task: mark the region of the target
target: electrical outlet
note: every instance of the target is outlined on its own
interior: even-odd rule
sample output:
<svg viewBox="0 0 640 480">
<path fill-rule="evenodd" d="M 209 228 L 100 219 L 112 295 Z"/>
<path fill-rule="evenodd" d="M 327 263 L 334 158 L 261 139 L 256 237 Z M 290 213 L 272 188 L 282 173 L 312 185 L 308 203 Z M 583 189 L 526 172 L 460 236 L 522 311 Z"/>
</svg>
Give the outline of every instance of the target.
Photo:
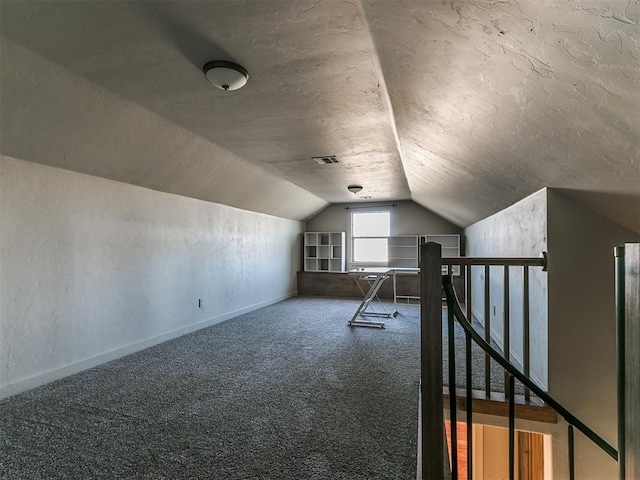
<svg viewBox="0 0 640 480">
<path fill-rule="evenodd" d="M 204 306 L 204 299 L 200 298 L 199 300 L 198 298 L 198 306 L 199 308 L 203 308 Z"/>
</svg>

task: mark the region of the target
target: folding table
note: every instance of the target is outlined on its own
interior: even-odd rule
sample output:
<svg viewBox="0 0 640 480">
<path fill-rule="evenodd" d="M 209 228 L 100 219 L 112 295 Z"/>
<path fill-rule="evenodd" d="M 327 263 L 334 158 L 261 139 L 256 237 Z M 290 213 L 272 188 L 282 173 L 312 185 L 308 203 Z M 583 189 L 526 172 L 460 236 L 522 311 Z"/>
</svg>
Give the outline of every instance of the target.
<svg viewBox="0 0 640 480">
<path fill-rule="evenodd" d="M 384 328 L 385 323 L 380 321 L 361 320 L 357 317 L 376 317 L 391 318 L 397 315 L 397 310 L 396 273 L 402 272 L 407 273 L 418 273 L 420 268 L 400 267 L 369 267 L 349 270 L 349 274 L 358 276 L 362 279 L 370 280 L 370 287 L 363 300 L 350 321 L 348 322 L 348 326 L 363 326 L 380 328 Z M 376 312 L 371 309 L 371 305 L 382 285 L 389 277 L 392 277 L 393 285 L 393 310 L 390 312 Z"/>
</svg>

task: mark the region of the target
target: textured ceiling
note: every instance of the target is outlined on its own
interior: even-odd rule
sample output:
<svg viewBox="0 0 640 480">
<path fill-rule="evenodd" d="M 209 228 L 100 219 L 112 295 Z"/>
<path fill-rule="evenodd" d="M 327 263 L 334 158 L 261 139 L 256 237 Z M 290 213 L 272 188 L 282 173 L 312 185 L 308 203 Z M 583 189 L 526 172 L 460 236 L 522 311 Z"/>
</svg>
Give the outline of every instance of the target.
<svg viewBox="0 0 640 480">
<path fill-rule="evenodd" d="M 352 182 L 364 185 L 360 200 L 412 200 L 463 227 L 475 222 L 546 186 L 560 188 L 595 210 L 631 228 L 640 229 L 640 1 L 443 0 L 283 1 L 11 1 L 1 0 L 1 151 L 4 155 L 283 217 L 305 219 L 329 203 L 352 201 L 355 197 L 345 189 Z M 201 66 L 209 60 L 234 60 L 248 69 L 250 78 L 244 89 L 227 93 L 214 89 L 203 77 Z M 336 154 L 340 164 L 318 165 L 311 157 Z"/>
</svg>

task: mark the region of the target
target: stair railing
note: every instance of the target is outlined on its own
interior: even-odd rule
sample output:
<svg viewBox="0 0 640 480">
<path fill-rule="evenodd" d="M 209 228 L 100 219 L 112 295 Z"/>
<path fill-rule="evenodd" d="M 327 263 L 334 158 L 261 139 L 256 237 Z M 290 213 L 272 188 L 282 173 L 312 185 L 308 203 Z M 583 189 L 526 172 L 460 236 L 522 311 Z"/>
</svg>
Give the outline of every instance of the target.
<svg viewBox="0 0 640 480">
<path fill-rule="evenodd" d="M 509 401 L 509 479 L 515 479 L 514 445 L 515 441 L 515 379 L 524 384 L 526 401 L 530 398 L 530 391 L 557 412 L 568 424 L 569 471 L 570 479 L 574 480 L 574 428 L 576 428 L 612 458 L 618 460 L 618 451 L 569 411 L 529 378 L 528 343 L 525 346 L 525 373 L 521 372 L 508 360 L 509 314 L 509 266 L 520 266 L 524 268 L 524 341 L 528 342 L 528 267 L 541 267 L 546 270 L 546 255 L 541 258 L 470 258 L 442 259 L 441 246 L 435 243 L 426 243 L 421 246 L 421 423 L 421 462 L 419 473 L 423 479 L 458 478 L 457 445 L 457 427 L 454 330 L 454 320 L 458 321 L 465 335 L 466 391 L 466 412 L 467 440 L 471 443 L 473 420 L 472 415 L 471 348 L 473 340 L 486 354 L 486 395 L 490 393 L 489 377 L 490 371 L 489 362 L 491 358 L 505 370 L 505 396 Z M 485 265 L 485 311 L 488 307 L 489 266 L 504 266 L 505 286 L 504 356 L 490 345 L 489 325 L 485 325 L 485 339 L 474 329 L 460 306 L 453 284 L 451 273 L 453 266 L 466 265 L 467 296 L 470 292 L 471 265 Z M 442 294 L 446 297 L 448 325 L 449 390 L 451 433 L 451 469 L 449 473 L 441 447 L 446 444 L 444 435 L 442 329 Z M 467 476 L 471 479 L 473 470 L 472 443 L 467 445 Z M 467 314 L 471 318 L 470 298 L 466 296 Z M 442 266 L 447 268 L 447 275 L 442 275 Z"/>
</svg>

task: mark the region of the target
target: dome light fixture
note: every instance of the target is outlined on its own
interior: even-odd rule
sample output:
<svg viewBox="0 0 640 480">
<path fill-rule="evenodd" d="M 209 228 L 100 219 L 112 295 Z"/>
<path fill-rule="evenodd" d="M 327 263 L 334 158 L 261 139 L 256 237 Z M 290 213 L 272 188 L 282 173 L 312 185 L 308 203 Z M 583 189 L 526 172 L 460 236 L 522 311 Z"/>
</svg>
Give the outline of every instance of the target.
<svg viewBox="0 0 640 480">
<path fill-rule="evenodd" d="M 206 63 L 203 67 L 203 71 L 207 79 L 211 84 L 224 91 L 231 91 L 236 90 L 244 86 L 248 80 L 248 71 L 243 67 L 235 63 L 227 61 L 213 61 Z"/>
<path fill-rule="evenodd" d="M 349 185 L 347 188 L 349 191 L 355 194 L 356 194 L 363 190 L 363 187 L 360 185 Z"/>
</svg>

